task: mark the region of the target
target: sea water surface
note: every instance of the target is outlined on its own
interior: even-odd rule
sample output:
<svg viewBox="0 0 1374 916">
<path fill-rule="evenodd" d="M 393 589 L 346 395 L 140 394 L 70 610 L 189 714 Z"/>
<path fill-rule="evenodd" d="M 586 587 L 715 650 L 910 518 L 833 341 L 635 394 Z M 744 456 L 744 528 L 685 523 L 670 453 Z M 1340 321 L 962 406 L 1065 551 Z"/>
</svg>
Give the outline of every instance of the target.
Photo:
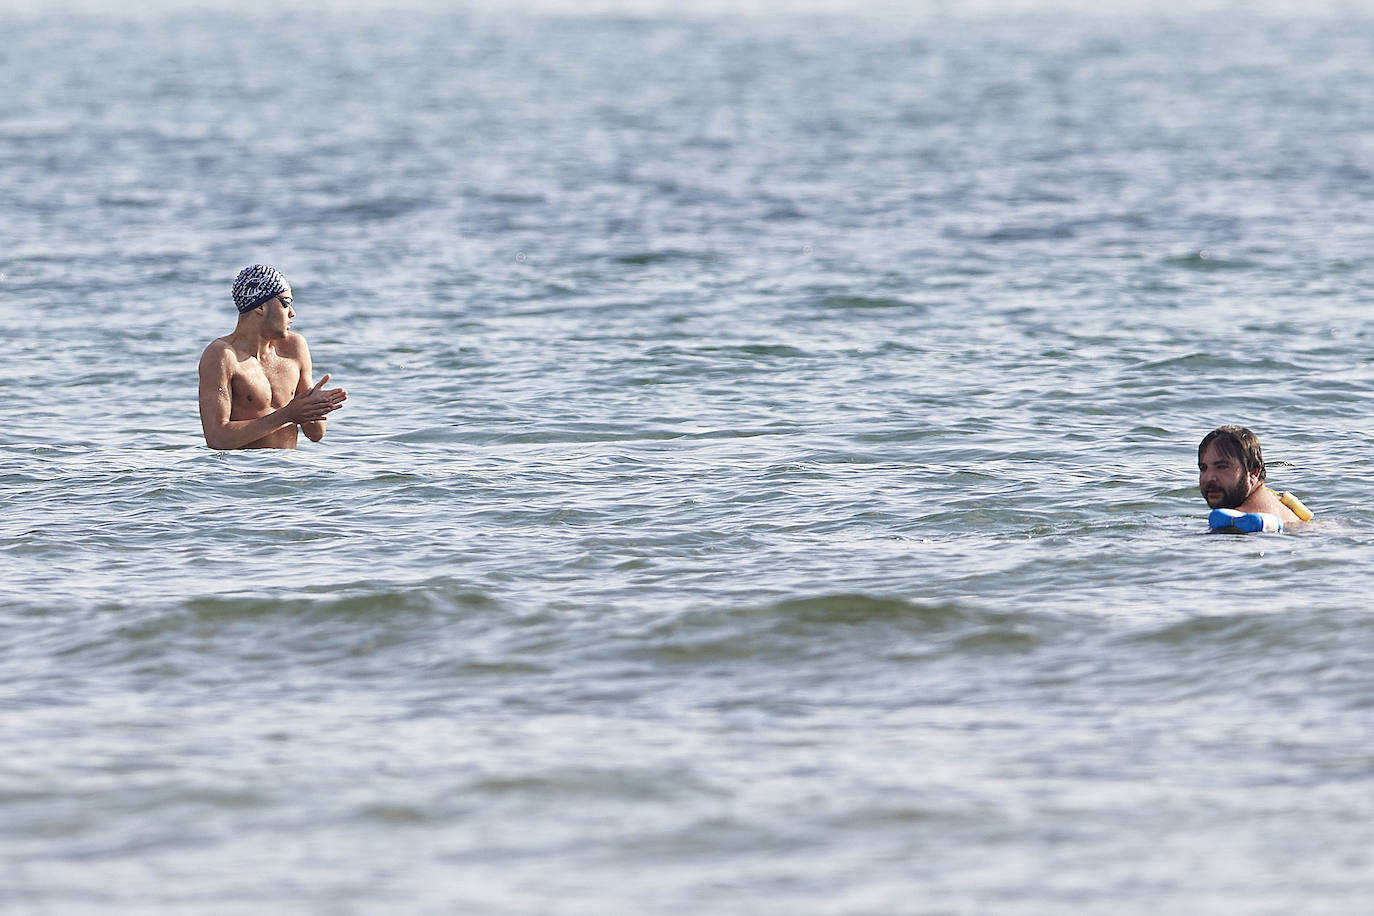
<svg viewBox="0 0 1374 916">
<path fill-rule="evenodd" d="M 1374 908 L 1374 492 L 1369 297 L 1374 285 L 1374 15 L 1355 6 L 1215 6 L 1198 13 L 1027 4 L 838 10 L 407 6 L 355 3 L 0 12 L 0 615 L 0 910 L 19 913 L 1358 913 Z M 234 325 L 229 288 L 239 268 L 260 261 L 288 276 L 316 367 L 350 392 L 323 442 L 292 452 L 213 453 L 200 438 L 195 396 L 199 352 Z M 1193 460 L 1202 434 L 1228 421 L 1257 430 L 1276 486 L 1299 493 L 1318 522 L 1285 536 L 1208 536 Z"/>
</svg>

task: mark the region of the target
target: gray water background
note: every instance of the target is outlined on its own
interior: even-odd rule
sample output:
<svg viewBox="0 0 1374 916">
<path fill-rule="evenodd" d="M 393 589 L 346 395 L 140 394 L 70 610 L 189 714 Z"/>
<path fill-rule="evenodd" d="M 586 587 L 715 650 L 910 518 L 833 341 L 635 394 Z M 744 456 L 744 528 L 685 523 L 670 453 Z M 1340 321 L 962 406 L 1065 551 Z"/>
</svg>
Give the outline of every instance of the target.
<svg viewBox="0 0 1374 916">
<path fill-rule="evenodd" d="M 662 6 L 632 12 L 251 5 L 63 14 L 37 4 L 0 15 L 0 506 L 0 907 L 8 912 L 975 913 L 1355 913 L 1374 907 L 1374 589 L 1368 293 L 1374 286 L 1374 16 L 1357 6 L 1170 11 L 938 5 L 845 15 Z M 199 439 L 194 366 L 206 342 L 232 329 L 232 276 L 248 262 L 275 263 L 291 280 L 316 367 L 350 391 L 324 442 L 292 453 L 213 453 Z M 1274 484 L 1303 496 L 1319 523 L 1283 536 L 1208 536 L 1193 463 L 1198 438 L 1225 421 L 1260 433 Z"/>
</svg>

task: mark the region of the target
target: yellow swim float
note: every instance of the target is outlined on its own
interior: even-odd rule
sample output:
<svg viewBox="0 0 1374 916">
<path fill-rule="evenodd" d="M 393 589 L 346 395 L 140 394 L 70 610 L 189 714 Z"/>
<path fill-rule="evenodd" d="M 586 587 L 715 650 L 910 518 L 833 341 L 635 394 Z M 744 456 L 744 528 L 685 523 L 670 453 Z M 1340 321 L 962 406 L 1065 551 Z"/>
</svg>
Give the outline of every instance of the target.
<svg viewBox="0 0 1374 916">
<path fill-rule="evenodd" d="M 1306 522 L 1310 521 L 1313 517 L 1313 513 L 1294 495 L 1287 491 L 1283 491 L 1279 496 L 1280 502 L 1292 511 L 1301 521 Z"/>
</svg>

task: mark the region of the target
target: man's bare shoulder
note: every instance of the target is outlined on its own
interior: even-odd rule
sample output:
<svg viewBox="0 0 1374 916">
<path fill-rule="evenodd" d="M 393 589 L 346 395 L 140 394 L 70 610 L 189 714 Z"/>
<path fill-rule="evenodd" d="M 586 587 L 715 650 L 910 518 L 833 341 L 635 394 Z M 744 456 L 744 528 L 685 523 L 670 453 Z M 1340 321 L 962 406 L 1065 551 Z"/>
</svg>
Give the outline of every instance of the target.
<svg viewBox="0 0 1374 916">
<path fill-rule="evenodd" d="M 227 350 L 232 352 L 233 348 L 232 343 L 228 335 L 212 340 L 205 348 L 204 353 L 217 353 Z"/>
<path fill-rule="evenodd" d="M 1273 514 L 1284 520 L 1286 524 L 1298 521 L 1296 515 L 1286 506 L 1281 502 L 1277 494 L 1266 486 L 1260 486 L 1237 508 L 1243 512 L 1256 512 Z"/>
<path fill-rule="evenodd" d="M 299 333 L 290 330 L 284 338 L 276 343 L 275 348 L 277 354 L 285 358 L 298 359 L 308 354 L 309 350 L 305 338 Z"/>
<path fill-rule="evenodd" d="M 211 341 L 206 347 L 202 354 L 200 365 L 203 370 L 210 368 L 237 364 L 238 360 L 237 355 L 230 339 L 226 336 Z"/>
</svg>

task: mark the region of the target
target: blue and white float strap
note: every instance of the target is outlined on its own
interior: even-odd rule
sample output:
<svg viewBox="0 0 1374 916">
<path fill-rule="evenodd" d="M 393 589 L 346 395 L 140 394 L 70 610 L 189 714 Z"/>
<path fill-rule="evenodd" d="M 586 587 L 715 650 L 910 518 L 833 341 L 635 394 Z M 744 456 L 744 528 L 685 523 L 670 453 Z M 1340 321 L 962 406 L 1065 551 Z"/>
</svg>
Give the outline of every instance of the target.
<svg viewBox="0 0 1374 916">
<path fill-rule="evenodd" d="M 1213 529 L 1232 529 L 1249 533 L 1278 533 L 1283 531 L 1283 522 L 1278 516 L 1270 513 L 1243 513 L 1236 509 L 1219 508 L 1211 511 L 1209 518 L 1209 526 Z"/>
</svg>

